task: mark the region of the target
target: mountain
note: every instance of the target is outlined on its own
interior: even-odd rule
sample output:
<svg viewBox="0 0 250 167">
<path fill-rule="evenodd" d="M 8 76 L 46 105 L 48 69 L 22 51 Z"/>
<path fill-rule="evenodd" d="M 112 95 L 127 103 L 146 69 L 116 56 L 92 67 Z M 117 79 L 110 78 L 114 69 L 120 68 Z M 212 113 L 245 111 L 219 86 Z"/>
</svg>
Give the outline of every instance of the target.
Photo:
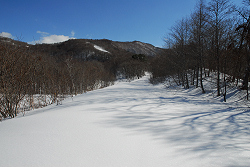
<svg viewBox="0 0 250 167">
<path fill-rule="evenodd" d="M 85 60 L 90 60 L 95 59 L 99 61 L 104 61 L 110 57 L 115 56 L 122 57 L 127 56 L 131 57 L 131 55 L 138 54 L 142 54 L 150 57 L 155 56 L 162 53 L 164 49 L 156 47 L 150 44 L 138 41 L 128 42 L 123 42 L 115 41 L 104 39 L 97 40 L 89 39 L 71 39 L 67 41 L 59 43 L 51 44 L 41 44 L 31 45 L 24 42 L 17 41 L 9 38 L 0 37 L 0 42 L 8 43 L 14 46 L 24 46 L 28 47 L 32 50 L 42 52 L 54 56 L 59 59 L 66 56 L 66 57 L 71 56 L 78 59 Z"/>
<path fill-rule="evenodd" d="M 98 40 L 86 39 L 71 39 L 69 40 L 64 42 L 52 44 L 40 44 L 30 46 L 36 50 L 40 50 L 44 52 L 48 52 L 54 56 L 60 58 L 63 56 L 72 56 L 75 58 L 82 60 L 92 60 L 94 59 L 100 61 L 104 61 L 110 58 L 115 56 L 118 57 L 126 57 L 126 56 L 130 57 L 135 54 L 143 54 L 146 56 L 151 56 L 149 57 L 155 56 L 159 54 L 163 51 L 163 49 L 155 47 L 153 45 L 137 41 L 129 42 L 121 42 L 113 41 L 105 39 Z"/>
<path fill-rule="evenodd" d="M 14 40 L 10 38 L 0 36 L 0 44 L 8 44 L 14 46 L 18 46 L 25 47 L 26 45 L 26 47 L 30 45 L 28 43 L 16 40 Z"/>
<path fill-rule="evenodd" d="M 135 41 L 131 42 L 113 42 L 112 45 L 119 48 L 123 49 L 129 52 L 131 52 L 137 54 L 143 54 L 147 56 L 154 56 L 158 54 L 162 51 L 162 49 L 154 46 L 150 44 L 141 42 L 139 41 Z"/>
</svg>

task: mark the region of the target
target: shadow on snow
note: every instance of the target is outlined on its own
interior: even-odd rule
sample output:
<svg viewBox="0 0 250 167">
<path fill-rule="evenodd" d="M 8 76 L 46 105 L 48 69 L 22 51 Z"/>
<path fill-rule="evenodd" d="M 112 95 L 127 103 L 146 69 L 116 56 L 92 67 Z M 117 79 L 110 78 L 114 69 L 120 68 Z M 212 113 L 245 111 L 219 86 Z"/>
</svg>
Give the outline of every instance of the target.
<svg viewBox="0 0 250 167">
<path fill-rule="evenodd" d="M 115 107 L 107 109 L 108 110 L 116 113 L 114 117 L 108 121 L 109 124 L 119 126 L 125 128 L 129 128 L 137 133 L 146 133 L 152 135 L 155 139 L 174 144 L 180 148 L 180 152 L 184 153 L 198 152 L 203 157 L 217 153 L 217 157 L 221 153 L 225 153 L 231 156 L 235 153 L 245 151 L 250 152 L 249 144 L 250 132 L 250 110 L 248 107 L 231 105 L 230 103 L 222 103 L 218 100 L 211 98 L 207 100 L 206 96 L 198 92 L 194 92 L 187 90 L 182 90 L 168 89 L 163 91 L 151 85 L 151 89 L 146 87 L 144 90 L 132 90 L 129 88 L 121 91 L 128 92 L 123 96 L 121 92 L 120 97 L 115 97 L 108 101 L 109 98 L 105 98 L 107 106 L 113 106 L 108 103 L 115 103 L 120 104 Z M 148 91 L 148 97 L 145 96 L 141 91 Z M 245 159 L 240 163 L 247 164 L 246 159 Z M 233 93 L 228 95 L 233 97 Z M 248 157 L 247 159 L 248 163 L 250 162 Z M 131 96 L 127 96 L 130 92 Z"/>
</svg>

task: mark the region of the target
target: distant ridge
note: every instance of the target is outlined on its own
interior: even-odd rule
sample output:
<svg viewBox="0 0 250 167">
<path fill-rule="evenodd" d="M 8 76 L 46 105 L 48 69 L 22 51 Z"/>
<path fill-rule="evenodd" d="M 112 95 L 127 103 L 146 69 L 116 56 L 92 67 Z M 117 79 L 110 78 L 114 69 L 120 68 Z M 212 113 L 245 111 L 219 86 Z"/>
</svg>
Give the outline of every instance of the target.
<svg viewBox="0 0 250 167">
<path fill-rule="evenodd" d="M 83 59 L 90 59 L 94 58 L 101 59 L 105 59 L 109 56 L 123 56 L 137 54 L 142 54 L 146 56 L 155 56 L 162 53 L 164 49 L 156 47 L 151 44 L 145 43 L 138 41 L 126 42 L 114 41 L 106 39 L 72 39 L 63 42 L 51 44 L 39 44 L 33 45 L 23 42 L 4 37 L 0 37 L 0 42 L 3 43 L 3 42 L 14 46 L 22 46 L 29 47 L 33 50 L 36 50 L 44 52 L 54 56 L 72 56 L 76 58 Z"/>
</svg>

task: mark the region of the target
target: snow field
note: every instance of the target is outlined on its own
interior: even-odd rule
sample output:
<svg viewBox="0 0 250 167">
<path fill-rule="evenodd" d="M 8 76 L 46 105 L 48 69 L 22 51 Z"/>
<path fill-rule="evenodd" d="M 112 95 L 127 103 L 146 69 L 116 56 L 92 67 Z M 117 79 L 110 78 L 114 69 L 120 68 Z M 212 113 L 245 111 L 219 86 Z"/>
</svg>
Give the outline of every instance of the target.
<svg viewBox="0 0 250 167">
<path fill-rule="evenodd" d="M 110 53 L 108 51 L 97 45 L 94 45 L 94 48 L 100 51 Z"/>
<path fill-rule="evenodd" d="M 79 166 L 102 167 L 113 167 L 164 166 L 217 167 L 249 166 L 250 162 L 249 125 L 249 110 L 246 103 L 233 101 L 233 97 L 242 96 L 241 92 L 232 89 L 229 102 L 224 103 L 219 99 L 212 96 L 212 91 L 207 94 L 201 94 L 199 89 L 191 89 L 187 90 L 170 87 L 166 88 L 162 85 L 152 85 L 148 83 L 148 76 L 131 82 L 119 82 L 112 86 L 106 88 L 93 91 L 64 100 L 60 106 L 53 105 L 32 111 L 26 112 L 25 116 L 20 115 L 16 118 L 0 122 L 0 146 L 1 166 L 10 167 L 18 166 L 55 167 Z"/>
</svg>

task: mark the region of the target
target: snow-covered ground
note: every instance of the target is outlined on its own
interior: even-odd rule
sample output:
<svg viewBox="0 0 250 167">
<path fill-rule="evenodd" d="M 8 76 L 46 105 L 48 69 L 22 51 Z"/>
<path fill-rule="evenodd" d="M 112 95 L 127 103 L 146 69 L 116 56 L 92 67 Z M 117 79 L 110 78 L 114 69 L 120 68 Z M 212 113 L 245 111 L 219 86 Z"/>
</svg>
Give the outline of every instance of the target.
<svg viewBox="0 0 250 167">
<path fill-rule="evenodd" d="M 109 53 L 108 51 L 97 45 L 94 45 L 94 48 L 100 51 L 104 52 L 108 52 Z"/>
<path fill-rule="evenodd" d="M 152 85 L 148 83 L 148 75 L 140 79 L 130 82 L 119 82 L 112 86 L 106 88 L 93 91 L 64 100 L 62 105 L 53 105 L 32 111 L 26 112 L 25 116 L 21 115 L 13 119 L 5 120 L 0 123 L 0 155 L 1 159 L 0 166 L 7 167 L 64 167 L 73 166 L 96 167 L 151 167 L 155 166 L 160 167 L 202 167 L 243 167 L 250 166 L 250 124 L 249 120 L 250 114 L 248 104 L 244 104 L 243 100 L 237 101 L 235 97 L 240 97 L 243 93 L 235 89 L 230 90 L 227 103 L 221 102 L 221 100 L 212 96 L 212 91 L 202 95 L 200 89 L 191 89 L 187 90 L 174 87 L 166 87 L 162 85 Z"/>
</svg>

